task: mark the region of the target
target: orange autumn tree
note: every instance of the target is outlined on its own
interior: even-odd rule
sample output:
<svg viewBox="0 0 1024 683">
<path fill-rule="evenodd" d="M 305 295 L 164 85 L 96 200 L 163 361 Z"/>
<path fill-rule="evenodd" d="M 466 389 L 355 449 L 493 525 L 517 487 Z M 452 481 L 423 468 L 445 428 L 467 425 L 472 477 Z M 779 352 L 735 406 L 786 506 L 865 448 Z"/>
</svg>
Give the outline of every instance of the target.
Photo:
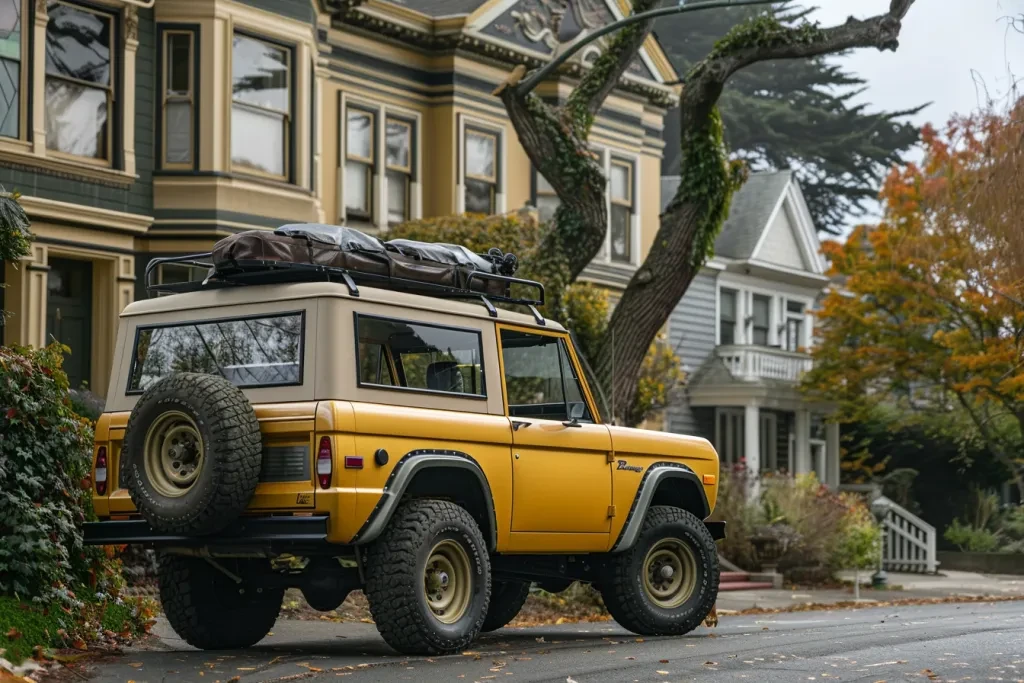
<svg viewBox="0 0 1024 683">
<path fill-rule="evenodd" d="M 841 285 L 827 295 L 819 314 L 820 340 L 814 352 L 816 364 L 804 379 L 806 392 L 838 403 L 842 419 L 853 421 L 866 418 L 879 405 L 892 407 L 906 425 L 926 415 L 939 416 L 951 436 L 980 443 L 1008 471 L 1024 498 L 1024 278 L 1017 258 L 1024 235 L 1024 214 L 1012 208 L 1022 196 L 1005 197 L 1006 189 L 1020 180 L 1010 175 L 1018 169 L 1024 130 L 1020 120 L 1024 108 L 1019 104 L 1005 115 L 990 113 L 953 120 L 943 134 L 929 127 L 924 130 L 925 161 L 892 170 L 883 188 L 884 218 L 878 226 L 856 228 L 844 243 L 829 242 L 823 248 Z"/>
</svg>

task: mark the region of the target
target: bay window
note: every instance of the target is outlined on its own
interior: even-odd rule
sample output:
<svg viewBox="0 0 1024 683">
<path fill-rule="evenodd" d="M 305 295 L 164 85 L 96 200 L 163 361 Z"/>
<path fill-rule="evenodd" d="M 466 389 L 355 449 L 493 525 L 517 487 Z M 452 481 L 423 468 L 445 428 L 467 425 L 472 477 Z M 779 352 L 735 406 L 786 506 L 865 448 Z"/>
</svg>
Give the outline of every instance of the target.
<svg viewBox="0 0 1024 683">
<path fill-rule="evenodd" d="M 236 32 L 233 37 L 232 61 L 231 163 L 247 172 L 284 179 L 290 175 L 289 155 L 292 131 L 291 90 L 291 50 L 241 33 Z"/>
<path fill-rule="evenodd" d="M 376 117 L 373 112 L 349 107 L 346 114 L 346 122 L 345 145 L 346 149 L 345 174 L 345 188 L 344 193 L 347 217 L 372 221 L 373 209 L 373 181 L 375 162 Z"/>
<path fill-rule="evenodd" d="M 609 191 L 611 203 L 609 220 L 610 224 L 609 231 L 610 257 L 613 262 L 628 264 L 632 262 L 632 251 L 633 233 L 632 228 L 633 206 L 633 166 L 628 162 L 612 159 L 609 176 Z"/>
<path fill-rule="evenodd" d="M 45 95 L 46 147 L 55 152 L 109 162 L 113 156 L 111 131 L 114 112 L 114 63 L 112 49 L 119 47 L 115 36 L 115 17 L 111 14 L 52 0 L 47 6 L 48 18 L 46 33 Z"/>
<path fill-rule="evenodd" d="M 498 134 L 466 127 L 464 136 L 465 172 L 464 171 L 465 201 L 464 210 L 469 213 L 479 213 L 489 215 L 496 213 L 496 205 L 498 189 Z"/>
<path fill-rule="evenodd" d="M 162 165 L 167 168 L 180 167 L 193 168 L 195 140 L 195 100 L 196 84 L 194 80 L 195 70 L 195 33 L 191 31 L 168 30 L 163 35 L 163 77 L 162 130 L 163 152 Z"/>
<path fill-rule="evenodd" d="M 389 117 L 386 121 L 385 143 L 386 159 L 387 214 L 389 224 L 398 224 L 410 219 L 410 205 L 413 157 L 412 153 L 413 137 L 413 126 L 411 122 Z"/>
<path fill-rule="evenodd" d="M 22 114 L 24 79 L 24 47 L 28 42 L 22 38 L 27 34 L 23 22 L 23 0 L 0 0 L 0 137 L 20 138 L 22 134 Z"/>
</svg>

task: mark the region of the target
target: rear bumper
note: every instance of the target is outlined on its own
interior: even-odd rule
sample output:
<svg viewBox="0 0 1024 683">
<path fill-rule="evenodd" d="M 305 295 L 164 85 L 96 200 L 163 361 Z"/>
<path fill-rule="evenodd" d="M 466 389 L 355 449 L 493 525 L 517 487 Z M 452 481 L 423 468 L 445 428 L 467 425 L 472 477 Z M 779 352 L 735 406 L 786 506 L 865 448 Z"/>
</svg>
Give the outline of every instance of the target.
<svg viewBox="0 0 1024 683">
<path fill-rule="evenodd" d="M 120 545 L 133 544 L 156 548 L 177 547 L 211 547 L 241 550 L 249 548 L 264 549 L 268 548 L 279 549 L 311 548 L 327 546 L 328 516 L 288 516 L 240 518 L 228 526 L 225 530 L 209 536 L 188 536 L 163 533 L 153 529 L 146 520 L 115 520 L 84 523 L 84 544 L 89 545 Z"/>
<path fill-rule="evenodd" d="M 704 523 L 708 530 L 711 534 L 713 539 L 716 541 L 722 540 L 726 538 L 726 521 L 705 521 Z"/>
</svg>

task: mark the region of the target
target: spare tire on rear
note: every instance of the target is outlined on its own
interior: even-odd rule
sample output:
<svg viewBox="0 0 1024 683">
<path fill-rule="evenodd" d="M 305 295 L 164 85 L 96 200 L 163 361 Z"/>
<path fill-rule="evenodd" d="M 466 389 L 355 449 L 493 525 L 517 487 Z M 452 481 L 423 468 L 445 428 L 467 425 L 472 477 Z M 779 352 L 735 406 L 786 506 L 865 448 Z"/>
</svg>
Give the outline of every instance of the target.
<svg viewBox="0 0 1024 683">
<path fill-rule="evenodd" d="M 166 533 L 189 535 L 205 535 L 221 531 L 244 512 L 256 489 L 262 462 L 262 440 L 255 412 L 242 391 L 225 379 L 214 375 L 190 373 L 176 373 L 158 381 L 143 393 L 129 417 L 120 462 L 120 483 L 127 489 L 137 509 L 155 530 Z"/>
</svg>

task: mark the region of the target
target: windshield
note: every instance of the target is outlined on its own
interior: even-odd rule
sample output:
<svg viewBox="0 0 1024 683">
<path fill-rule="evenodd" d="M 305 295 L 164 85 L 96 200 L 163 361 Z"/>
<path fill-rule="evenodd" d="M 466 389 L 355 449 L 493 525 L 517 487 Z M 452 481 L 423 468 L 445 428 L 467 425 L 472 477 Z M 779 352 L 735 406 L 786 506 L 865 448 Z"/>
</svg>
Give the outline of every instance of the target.
<svg viewBox="0 0 1024 683">
<path fill-rule="evenodd" d="M 127 393 L 140 393 L 160 379 L 174 372 L 192 372 L 221 375 L 239 387 L 295 385 L 302 382 L 301 366 L 303 313 L 181 323 L 141 328 L 137 332 L 133 354 L 133 363 Z"/>
</svg>

